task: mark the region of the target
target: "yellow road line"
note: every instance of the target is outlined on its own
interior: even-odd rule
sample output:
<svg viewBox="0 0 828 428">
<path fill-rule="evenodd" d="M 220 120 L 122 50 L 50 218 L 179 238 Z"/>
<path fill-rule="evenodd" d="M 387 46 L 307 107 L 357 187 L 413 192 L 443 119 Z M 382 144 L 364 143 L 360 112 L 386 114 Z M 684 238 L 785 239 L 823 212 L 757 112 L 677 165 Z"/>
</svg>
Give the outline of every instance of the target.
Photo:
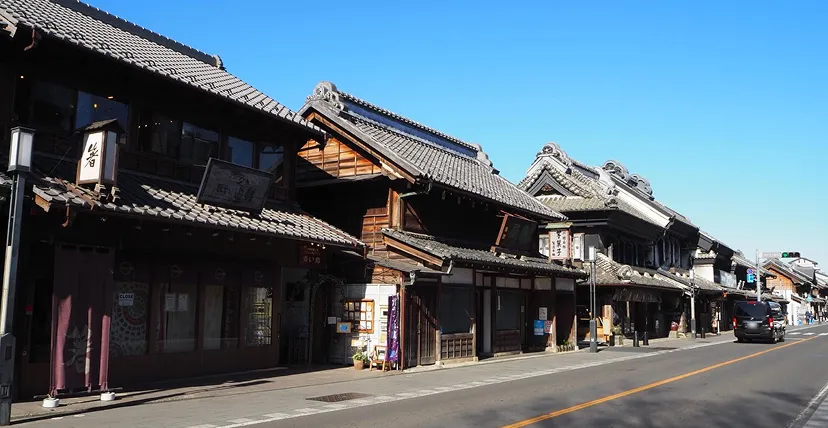
<svg viewBox="0 0 828 428">
<path fill-rule="evenodd" d="M 815 339 L 820 336 L 814 336 L 809 338 L 775 347 L 746 356 L 730 360 L 716 364 L 697 370 L 649 384 L 587 402 L 577 405 L 504 426 L 503 428 L 519 428 L 587 408 L 631 395 L 663 385 L 690 377 L 732 364 L 762 355 L 771 352 L 788 347 L 793 346 Z"/>
</svg>

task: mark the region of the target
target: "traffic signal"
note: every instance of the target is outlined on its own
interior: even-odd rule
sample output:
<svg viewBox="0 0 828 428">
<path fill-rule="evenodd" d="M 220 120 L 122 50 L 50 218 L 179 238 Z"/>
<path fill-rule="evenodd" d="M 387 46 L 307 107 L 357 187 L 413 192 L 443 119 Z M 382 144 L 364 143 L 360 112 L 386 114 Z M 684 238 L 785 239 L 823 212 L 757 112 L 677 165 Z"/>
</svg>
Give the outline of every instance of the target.
<svg viewBox="0 0 828 428">
<path fill-rule="evenodd" d="M 781 258 L 799 258 L 801 257 L 799 252 L 782 252 Z"/>
</svg>

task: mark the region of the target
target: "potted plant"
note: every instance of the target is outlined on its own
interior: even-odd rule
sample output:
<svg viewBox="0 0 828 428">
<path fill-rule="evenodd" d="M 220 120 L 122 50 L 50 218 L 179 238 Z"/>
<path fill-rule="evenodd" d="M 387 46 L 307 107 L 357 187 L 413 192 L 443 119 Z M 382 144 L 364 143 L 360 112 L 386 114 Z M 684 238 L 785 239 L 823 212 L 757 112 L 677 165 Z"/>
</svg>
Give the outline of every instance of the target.
<svg viewBox="0 0 828 428">
<path fill-rule="evenodd" d="M 614 344 L 618 346 L 622 346 L 624 341 L 624 336 L 622 330 L 620 326 L 616 325 L 617 326 L 613 326 L 611 330 L 613 337 Z"/>
<path fill-rule="evenodd" d="M 353 355 L 354 368 L 357 370 L 364 370 L 366 363 L 370 361 L 368 357 L 361 349 Z"/>
</svg>

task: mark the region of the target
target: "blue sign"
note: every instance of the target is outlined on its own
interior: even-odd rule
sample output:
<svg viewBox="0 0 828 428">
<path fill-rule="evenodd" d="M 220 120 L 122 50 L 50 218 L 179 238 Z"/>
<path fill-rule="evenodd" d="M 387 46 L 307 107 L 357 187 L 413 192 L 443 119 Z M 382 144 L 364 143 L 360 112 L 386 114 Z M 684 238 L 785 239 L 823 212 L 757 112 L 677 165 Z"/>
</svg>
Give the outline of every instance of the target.
<svg viewBox="0 0 828 428">
<path fill-rule="evenodd" d="M 747 274 L 750 275 L 751 275 L 755 274 L 755 270 L 752 268 L 748 268 L 747 270 Z"/>
<path fill-rule="evenodd" d="M 545 321 L 543 320 L 534 320 L 534 335 L 537 336 L 542 336 L 544 335 L 544 331 Z"/>
<path fill-rule="evenodd" d="M 751 274 L 753 273 L 746 275 L 746 282 L 749 283 L 754 283 L 756 279 L 755 278 L 755 274 Z"/>
</svg>

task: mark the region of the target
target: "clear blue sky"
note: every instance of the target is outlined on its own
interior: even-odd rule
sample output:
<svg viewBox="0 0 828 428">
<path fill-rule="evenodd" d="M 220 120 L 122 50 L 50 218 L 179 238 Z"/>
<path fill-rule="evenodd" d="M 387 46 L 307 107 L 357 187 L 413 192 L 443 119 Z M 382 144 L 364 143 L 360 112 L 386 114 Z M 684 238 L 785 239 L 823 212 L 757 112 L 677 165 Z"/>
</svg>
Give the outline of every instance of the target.
<svg viewBox="0 0 828 428">
<path fill-rule="evenodd" d="M 824 50 L 828 35 L 828 2 L 815 0 L 790 2 L 750 1 L 590 2 L 506 1 L 326 2 L 179 0 L 91 0 L 93 5 L 199 49 L 222 57 L 229 71 L 296 110 L 319 80 L 331 80 L 341 89 L 467 141 L 480 143 L 506 178 L 518 182 L 546 141 L 557 141 L 571 157 L 596 166 L 613 157 L 650 181 L 656 197 L 732 247 L 741 248 L 751 259 L 757 247 L 765 251 L 795 250 L 828 266 L 828 60 Z"/>
</svg>

